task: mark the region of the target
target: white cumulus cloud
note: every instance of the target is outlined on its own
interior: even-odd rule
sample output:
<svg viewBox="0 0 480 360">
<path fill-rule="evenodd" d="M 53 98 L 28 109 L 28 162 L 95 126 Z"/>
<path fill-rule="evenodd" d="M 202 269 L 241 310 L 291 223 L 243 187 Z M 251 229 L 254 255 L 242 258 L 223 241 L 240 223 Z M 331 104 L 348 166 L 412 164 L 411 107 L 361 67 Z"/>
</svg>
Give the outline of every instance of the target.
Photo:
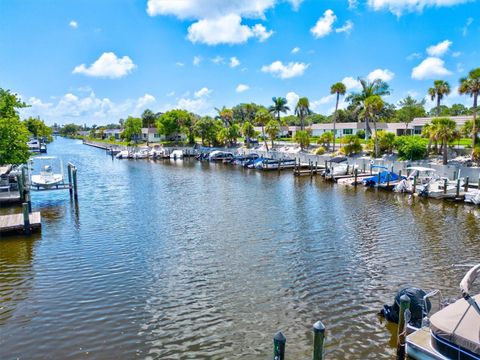
<svg viewBox="0 0 480 360">
<path fill-rule="evenodd" d="M 143 108 L 147 105 L 156 102 L 156 98 L 152 95 L 147 93 L 145 93 L 142 97 L 138 98 L 136 107 L 139 108 Z"/>
<path fill-rule="evenodd" d="M 333 25 L 337 18 L 333 11 L 329 9 L 324 12 L 323 16 L 318 19 L 315 25 L 315 26 L 310 29 L 315 38 L 320 38 L 326 36 L 332 32 L 332 29 Z"/>
<path fill-rule="evenodd" d="M 112 78 L 110 79 L 120 78 L 128 74 L 136 68 L 136 66 L 131 59 L 127 56 L 121 57 L 123 58 L 118 58 L 115 53 L 111 52 L 105 52 L 93 63 L 88 67 L 84 64 L 79 65 L 74 68 L 73 71 L 74 74 L 83 74 L 89 76 L 95 77 Z"/>
<path fill-rule="evenodd" d="M 292 91 L 293 92 L 288 92 L 285 97 L 287 101 L 287 105 L 290 109 L 289 114 L 293 114 L 296 106 L 300 97 L 298 94 Z"/>
<path fill-rule="evenodd" d="M 406 12 L 421 12 L 424 8 L 429 7 L 446 7 L 464 3 L 468 2 L 470 0 L 368 0 L 368 6 L 374 10 L 378 11 L 381 10 L 385 10 L 389 11 L 398 16 L 400 16 Z"/>
<path fill-rule="evenodd" d="M 367 75 L 367 79 L 370 81 L 374 81 L 376 79 L 380 79 L 386 82 L 387 82 L 393 79 L 395 74 L 391 71 L 387 69 L 375 69 Z"/>
<path fill-rule="evenodd" d="M 291 51 L 292 54 L 298 53 L 300 50 L 300 48 L 298 47 L 294 47 Z"/>
<path fill-rule="evenodd" d="M 200 64 L 201 60 L 202 60 L 200 56 L 194 56 L 193 59 L 193 65 L 198 66 Z"/>
<path fill-rule="evenodd" d="M 428 55 L 434 57 L 439 57 L 443 55 L 448 51 L 450 46 L 452 45 L 452 41 L 448 40 L 445 40 L 435 45 L 429 46 L 426 51 L 427 51 Z"/>
<path fill-rule="evenodd" d="M 291 62 L 284 64 L 280 61 L 276 61 L 271 64 L 262 66 L 261 71 L 263 72 L 270 73 L 274 76 L 284 79 L 296 77 L 301 76 L 309 66 L 309 64 L 295 62 Z"/>
<path fill-rule="evenodd" d="M 335 29 L 336 34 L 337 33 L 341 33 L 346 32 L 344 33 L 350 34 L 353 29 L 354 25 L 352 21 L 351 20 L 347 20 L 343 26 Z"/>
<path fill-rule="evenodd" d="M 359 81 L 356 79 L 352 77 L 345 77 L 342 81 L 342 83 L 346 86 L 347 90 L 357 90 L 361 89 L 361 85 Z"/>
<path fill-rule="evenodd" d="M 233 68 L 239 66 L 240 64 L 240 62 L 237 57 L 231 57 L 230 60 L 229 66 Z"/>
<path fill-rule="evenodd" d="M 245 92 L 245 91 L 249 90 L 250 87 L 248 85 L 244 84 L 239 84 L 236 88 L 236 92 L 239 93 Z"/>
<path fill-rule="evenodd" d="M 417 66 L 412 69 L 411 77 L 418 80 L 429 79 L 433 79 L 445 76 L 451 75 L 451 71 L 446 68 L 442 59 L 435 57 L 429 57 L 424 60 Z"/>
<path fill-rule="evenodd" d="M 244 43 L 250 38 L 255 37 L 259 39 L 259 41 L 264 41 L 272 35 L 273 31 L 267 31 L 263 25 L 257 24 L 252 27 L 241 24 L 242 18 L 236 14 L 227 14 L 227 15 L 211 19 L 202 19 L 189 26 L 187 38 L 193 43 L 204 43 L 208 45 L 229 44 L 237 44 Z"/>
<path fill-rule="evenodd" d="M 69 26 L 74 29 L 78 28 L 78 22 L 74 20 L 72 20 L 69 22 Z"/>
<path fill-rule="evenodd" d="M 204 87 L 194 93 L 195 98 L 200 98 L 205 97 L 211 94 L 212 90 L 211 90 L 206 87 Z"/>
</svg>

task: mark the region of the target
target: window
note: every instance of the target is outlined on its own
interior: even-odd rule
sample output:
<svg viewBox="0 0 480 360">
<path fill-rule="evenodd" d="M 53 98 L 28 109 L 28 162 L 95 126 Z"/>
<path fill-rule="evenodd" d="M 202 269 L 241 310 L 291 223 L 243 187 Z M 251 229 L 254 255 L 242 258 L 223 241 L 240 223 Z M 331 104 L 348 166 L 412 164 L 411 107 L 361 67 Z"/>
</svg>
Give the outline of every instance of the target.
<svg viewBox="0 0 480 360">
<path fill-rule="evenodd" d="M 343 135 L 352 135 L 353 133 L 353 129 L 343 129 Z"/>
</svg>

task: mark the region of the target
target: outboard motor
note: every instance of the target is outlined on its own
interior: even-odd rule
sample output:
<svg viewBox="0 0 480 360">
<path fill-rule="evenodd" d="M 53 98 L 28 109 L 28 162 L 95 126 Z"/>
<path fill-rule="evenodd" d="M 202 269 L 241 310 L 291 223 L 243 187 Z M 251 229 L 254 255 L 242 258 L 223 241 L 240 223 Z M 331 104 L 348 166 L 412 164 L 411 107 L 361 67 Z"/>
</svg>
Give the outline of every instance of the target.
<svg viewBox="0 0 480 360">
<path fill-rule="evenodd" d="M 386 320 L 391 322 L 398 323 L 399 319 L 399 312 L 400 296 L 407 295 L 410 299 L 410 310 L 411 316 L 409 324 L 417 328 L 420 328 L 422 324 L 423 315 L 428 313 L 431 308 L 431 303 L 427 298 L 426 305 L 427 309 L 424 309 L 425 305 L 424 300 L 424 296 L 427 294 L 421 289 L 411 287 L 409 288 L 405 288 L 401 290 L 396 294 L 394 303 L 392 306 L 388 305 L 384 305 L 383 309 L 380 311 L 379 315 L 383 316 Z"/>
</svg>

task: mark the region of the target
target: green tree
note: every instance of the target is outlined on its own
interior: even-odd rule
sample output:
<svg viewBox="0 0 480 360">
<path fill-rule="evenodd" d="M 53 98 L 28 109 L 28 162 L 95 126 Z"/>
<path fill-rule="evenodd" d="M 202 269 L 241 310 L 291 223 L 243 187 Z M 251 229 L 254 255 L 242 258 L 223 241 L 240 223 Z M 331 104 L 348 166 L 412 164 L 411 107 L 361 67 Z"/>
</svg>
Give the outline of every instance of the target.
<svg viewBox="0 0 480 360">
<path fill-rule="evenodd" d="M 466 107 L 462 104 L 455 103 L 457 104 L 453 104 L 450 108 L 450 115 L 453 116 L 461 116 L 470 115 L 472 112 Z M 460 86 L 459 89 L 460 90 L 461 90 Z"/>
<path fill-rule="evenodd" d="M 202 145 L 205 146 L 207 142 L 210 147 L 215 141 L 216 137 L 217 125 L 215 120 L 209 116 L 205 116 L 198 120 L 194 125 L 194 133 L 201 138 Z"/>
<path fill-rule="evenodd" d="M 296 115 L 300 118 L 301 126 L 301 130 L 304 130 L 305 125 L 304 122 L 305 118 L 311 113 L 309 101 L 307 97 L 300 97 L 295 108 L 295 115 Z"/>
<path fill-rule="evenodd" d="M 24 123 L 29 131 L 33 137 L 38 138 L 44 138 L 49 142 L 53 141 L 52 134 L 52 128 L 48 127 L 44 122 L 44 121 L 39 118 L 37 118 L 29 117 L 28 119 L 24 120 Z"/>
<path fill-rule="evenodd" d="M 405 124 L 405 135 L 408 135 L 408 125 L 414 118 L 419 117 L 423 117 L 427 115 L 424 108 L 425 102 L 424 98 L 422 101 L 418 101 L 410 96 L 409 96 L 399 102 L 400 109 L 396 111 L 396 118 Z"/>
<path fill-rule="evenodd" d="M 71 123 L 70 124 L 66 124 L 62 126 L 63 127 L 59 130 L 59 134 L 64 137 L 71 137 L 75 136 L 78 131 L 80 131 L 81 127 L 78 125 Z"/>
<path fill-rule="evenodd" d="M 330 89 L 330 93 L 336 95 L 336 102 L 335 111 L 333 115 L 333 134 L 337 135 L 336 134 L 336 129 L 337 115 L 340 96 L 341 96 L 345 95 L 346 91 L 346 87 L 342 82 L 338 82 L 334 84 L 333 84 Z M 333 139 L 333 151 L 335 151 L 335 141 L 336 136 L 334 136 Z"/>
<path fill-rule="evenodd" d="M 0 118 L 0 165 L 11 164 L 22 164 L 27 162 L 30 156 L 29 149 L 27 145 L 29 133 L 25 125 L 21 122 L 16 114 L 12 117 L 6 118 Z M 10 114 L 12 112 L 5 112 Z"/>
<path fill-rule="evenodd" d="M 377 132 L 376 133 L 372 139 L 370 140 L 369 147 L 373 147 L 372 145 L 376 142 L 378 142 L 378 151 L 381 153 L 392 153 L 394 148 L 395 140 L 396 136 L 392 133 L 381 130 Z"/>
<path fill-rule="evenodd" d="M 300 145 L 301 150 L 302 150 L 309 147 L 310 143 L 310 135 L 309 131 L 303 130 L 298 130 L 300 131 L 296 131 L 294 135 L 293 140 Z"/>
<path fill-rule="evenodd" d="M 245 121 L 242 126 L 241 131 L 246 140 L 247 144 L 247 148 L 250 148 L 250 143 L 251 139 L 255 136 L 255 132 L 254 127 L 250 121 Z"/>
<path fill-rule="evenodd" d="M 440 116 L 440 104 L 442 99 L 450 93 L 450 87 L 449 83 L 443 80 L 435 80 L 434 82 L 434 86 L 428 89 L 428 94 L 433 102 L 436 98 L 437 104 L 437 116 Z"/>
<path fill-rule="evenodd" d="M 340 150 L 342 153 L 348 156 L 358 153 L 362 151 L 362 147 L 360 141 L 360 140 L 357 136 L 353 135 L 347 135 L 341 138 L 341 140 L 342 146 Z"/>
<path fill-rule="evenodd" d="M 18 112 L 17 109 L 24 108 L 29 106 L 19 98 L 16 94 L 12 94 L 9 90 L 5 90 L 0 87 L 0 119 L 6 119 L 13 118 L 18 116 Z"/>
<path fill-rule="evenodd" d="M 432 120 L 433 125 L 434 123 L 436 137 L 439 142 L 440 140 L 442 144 L 443 154 L 443 164 L 447 166 L 448 160 L 448 144 L 449 142 L 458 138 L 458 133 L 456 129 L 456 122 L 448 118 L 437 118 Z"/>
<path fill-rule="evenodd" d="M 473 97 L 473 106 L 472 110 L 473 114 L 472 129 L 472 160 L 474 156 L 473 151 L 475 150 L 476 146 L 477 131 L 478 131 L 476 124 L 477 124 L 477 106 L 478 96 L 480 92 L 480 68 L 477 68 L 470 71 L 468 77 L 461 79 L 459 89 L 460 94 L 467 94 Z"/>
<path fill-rule="evenodd" d="M 233 110 L 225 107 L 224 105 L 221 109 L 215 108 L 215 109 L 217 112 L 218 113 L 217 118 L 221 119 L 224 122 L 225 126 L 228 126 L 232 124 L 233 122 Z"/>
<path fill-rule="evenodd" d="M 189 134 L 189 136 L 194 133 L 194 129 L 190 126 L 191 114 L 184 110 L 175 109 L 166 112 L 160 116 L 157 120 L 156 124 L 158 133 L 165 136 L 169 140 L 173 135 L 177 135 L 182 129 L 183 125 L 187 124 L 188 128 L 192 130 Z"/>
<path fill-rule="evenodd" d="M 217 132 L 216 137 L 216 142 L 222 146 L 225 146 L 228 140 L 229 140 L 229 136 L 228 129 L 224 127 L 223 127 Z"/>
<path fill-rule="evenodd" d="M 255 116 L 255 123 L 262 127 L 262 138 L 263 138 L 266 150 L 269 151 L 268 145 L 266 139 L 264 126 L 271 120 L 272 120 L 272 116 L 270 115 L 269 111 L 260 109 L 262 110 L 257 111 L 256 115 Z"/>
<path fill-rule="evenodd" d="M 438 150 L 437 142 L 435 125 L 431 123 L 428 123 L 423 126 L 422 131 L 422 137 L 428 139 L 427 153 L 429 154 L 431 151 L 431 146 L 433 142 L 435 145 L 435 152 L 439 151 Z"/>
<path fill-rule="evenodd" d="M 155 113 L 151 110 L 149 109 L 145 109 L 142 114 L 141 116 L 142 122 L 142 127 L 145 128 L 149 128 L 154 125 L 157 118 Z"/>
<path fill-rule="evenodd" d="M 130 116 L 125 120 L 124 126 L 124 130 L 121 135 L 122 137 L 123 138 L 129 141 L 133 141 L 135 142 L 141 137 L 142 131 L 142 120 L 143 119 Z"/>
<path fill-rule="evenodd" d="M 232 124 L 231 126 L 227 127 L 227 137 L 229 142 L 231 146 L 236 145 L 237 141 L 237 140 L 241 135 L 240 126 L 237 124 Z"/>
<path fill-rule="evenodd" d="M 274 105 L 270 106 L 268 110 L 271 113 L 277 116 L 277 120 L 280 126 L 282 125 L 281 122 L 280 115 L 281 113 L 285 113 L 291 109 L 287 106 L 287 101 L 285 98 L 281 97 L 273 97 L 272 100 L 274 104 Z"/>
<path fill-rule="evenodd" d="M 274 141 L 278 135 L 280 131 L 280 128 L 278 122 L 272 119 L 267 123 L 265 127 L 265 131 L 269 138 L 271 139 L 272 149 L 274 148 Z"/>
<path fill-rule="evenodd" d="M 384 106 L 384 103 L 380 96 L 374 95 L 365 99 L 364 105 L 363 116 L 365 119 L 366 123 L 371 119 L 374 123 L 375 135 L 377 132 L 377 123 L 378 117 Z M 375 157 L 378 157 L 379 152 L 378 141 L 378 136 L 375 136 Z"/>
<path fill-rule="evenodd" d="M 427 152 L 427 140 L 423 138 L 416 136 L 398 136 L 395 140 L 394 145 L 398 152 L 399 158 L 401 160 L 408 160 L 413 161 L 417 160 L 422 159 L 426 156 Z"/>
<path fill-rule="evenodd" d="M 331 148 L 330 147 L 330 143 L 332 143 L 334 138 L 333 132 L 323 132 L 325 133 L 321 134 L 317 142 L 319 144 L 320 144 L 327 149 Z"/>
</svg>

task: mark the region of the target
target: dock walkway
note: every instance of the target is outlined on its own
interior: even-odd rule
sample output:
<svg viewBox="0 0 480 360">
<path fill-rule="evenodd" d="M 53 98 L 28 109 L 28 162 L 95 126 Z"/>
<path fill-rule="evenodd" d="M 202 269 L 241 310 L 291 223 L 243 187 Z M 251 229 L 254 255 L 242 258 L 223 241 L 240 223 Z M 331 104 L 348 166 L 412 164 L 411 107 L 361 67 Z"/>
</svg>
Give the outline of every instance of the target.
<svg viewBox="0 0 480 360">
<path fill-rule="evenodd" d="M 16 214 L 4 215 L 0 216 L 0 233 L 5 233 L 19 231 L 24 231 L 24 224 L 23 213 L 18 213 L 20 214 Z M 33 212 L 29 214 L 30 225 L 30 229 L 33 231 L 41 228 L 41 216 L 40 212 Z"/>
</svg>

